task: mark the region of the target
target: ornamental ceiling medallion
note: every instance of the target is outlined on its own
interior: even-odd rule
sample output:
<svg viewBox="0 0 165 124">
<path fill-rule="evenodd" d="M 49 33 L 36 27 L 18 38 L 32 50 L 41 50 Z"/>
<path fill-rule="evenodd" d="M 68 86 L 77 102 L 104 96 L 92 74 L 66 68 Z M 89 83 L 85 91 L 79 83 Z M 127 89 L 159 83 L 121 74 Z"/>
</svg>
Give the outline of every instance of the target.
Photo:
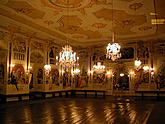
<svg viewBox="0 0 165 124">
<path fill-rule="evenodd" d="M 139 3 L 141 2 L 137 3 L 134 3 L 129 6 L 129 8 L 136 11 L 136 10 L 140 9 L 143 5 L 143 3 Z"/>
<path fill-rule="evenodd" d="M 68 7 L 72 9 L 75 8 L 80 8 L 84 6 L 85 6 L 85 5 L 90 3 L 90 0 L 68 0 L 70 1 L 64 0 L 48 0 L 50 4 L 51 4 L 56 7 L 64 8 L 68 8 Z"/>
<path fill-rule="evenodd" d="M 95 23 L 91 26 L 97 28 L 99 29 L 104 28 L 106 28 L 104 27 L 108 24 L 99 23 Z"/>
<path fill-rule="evenodd" d="M 145 31 L 150 30 L 154 27 L 150 26 L 141 26 L 143 27 L 139 27 L 138 30 L 141 31 Z"/>
<path fill-rule="evenodd" d="M 74 11 L 78 11 L 82 13 L 82 14 L 86 14 L 85 9 L 85 8 L 89 8 L 93 6 L 94 5 L 99 5 L 103 4 L 104 5 L 111 4 L 107 1 L 109 0 L 69 0 L 69 4 L 68 5 L 67 0 L 41 0 L 42 3 L 46 6 L 52 8 L 56 9 L 55 10 L 60 12 L 66 10 L 68 8 L 70 9 L 68 10 Z"/>
</svg>

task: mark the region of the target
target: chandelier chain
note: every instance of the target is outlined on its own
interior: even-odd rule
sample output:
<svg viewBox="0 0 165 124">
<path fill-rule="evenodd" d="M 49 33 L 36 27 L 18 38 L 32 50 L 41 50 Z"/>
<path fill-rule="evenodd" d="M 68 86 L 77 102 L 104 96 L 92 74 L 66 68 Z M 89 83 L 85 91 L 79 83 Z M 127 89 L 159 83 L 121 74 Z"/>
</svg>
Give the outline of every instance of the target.
<svg viewBox="0 0 165 124">
<path fill-rule="evenodd" d="M 60 65 L 61 65 L 65 68 L 69 68 L 73 67 L 77 64 L 78 65 L 79 56 L 78 58 L 75 51 L 74 53 L 72 49 L 73 48 L 69 45 L 68 41 L 69 43 L 69 38 L 68 40 L 69 35 L 69 33 L 66 38 L 66 45 L 63 47 L 62 48 L 61 52 L 59 54 L 59 60 L 58 60 Z M 68 6 L 67 7 L 67 17 L 66 15 L 67 19 L 67 23 L 66 27 L 69 28 L 69 0 L 66 1 Z"/>
<path fill-rule="evenodd" d="M 114 21 L 113 23 L 114 19 L 113 20 L 114 16 L 113 7 L 114 5 L 113 0 L 112 1 L 112 32 L 111 30 L 112 34 L 112 45 L 110 42 L 108 45 L 106 49 L 107 49 L 107 51 L 106 58 L 111 59 L 113 61 L 114 61 L 119 58 L 121 57 L 120 48 L 122 47 L 117 43 L 115 43 L 115 36 L 113 35 L 115 35 L 113 30 L 114 28 Z"/>
</svg>

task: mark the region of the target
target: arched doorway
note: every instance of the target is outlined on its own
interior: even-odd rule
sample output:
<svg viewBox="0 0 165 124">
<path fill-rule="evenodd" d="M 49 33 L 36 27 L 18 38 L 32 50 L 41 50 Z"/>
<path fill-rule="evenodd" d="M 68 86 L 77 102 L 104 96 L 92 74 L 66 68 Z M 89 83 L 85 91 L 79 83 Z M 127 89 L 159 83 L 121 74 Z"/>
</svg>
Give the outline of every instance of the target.
<svg viewBox="0 0 165 124">
<path fill-rule="evenodd" d="M 121 90 L 124 91 L 122 90 L 127 91 L 129 90 L 129 73 L 127 72 L 129 72 L 125 64 L 121 63 L 117 64 L 116 64 L 113 69 L 113 90 L 115 91 L 119 91 Z"/>
</svg>

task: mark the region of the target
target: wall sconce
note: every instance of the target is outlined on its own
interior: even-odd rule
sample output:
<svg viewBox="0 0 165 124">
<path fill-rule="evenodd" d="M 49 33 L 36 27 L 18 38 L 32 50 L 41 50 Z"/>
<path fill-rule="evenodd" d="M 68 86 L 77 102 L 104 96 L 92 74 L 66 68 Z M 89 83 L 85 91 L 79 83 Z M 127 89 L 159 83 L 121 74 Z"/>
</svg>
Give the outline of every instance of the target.
<svg viewBox="0 0 165 124">
<path fill-rule="evenodd" d="M 74 75 L 78 75 L 80 72 L 80 68 L 79 70 L 78 68 L 74 70 L 73 73 Z"/>
<path fill-rule="evenodd" d="M 44 67 L 45 71 L 45 75 L 48 76 L 49 76 L 49 74 L 51 70 L 51 66 L 48 64 L 47 63 Z"/>
<path fill-rule="evenodd" d="M 151 77 L 152 76 L 153 76 L 155 72 L 154 71 L 155 69 L 154 68 L 150 68 Z"/>
<path fill-rule="evenodd" d="M 134 61 L 134 64 L 136 68 L 134 68 L 138 71 L 140 68 L 141 70 L 141 64 L 142 64 L 141 60 L 138 60 L 138 59 Z"/>
<path fill-rule="evenodd" d="M 10 64 L 10 66 L 12 69 L 15 65 L 16 64 Z"/>
<path fill-rule="evenodd" d="M 123 77 L 124 75 L 124 73 L 120 73 L 120 77 Z"/>
<path fill-rule="evenodd" d="M 149 66 L 145 65 L 147 66 L 143 66 L 143 70 L 145 71 L 149 71 L 150 67 L 149 69 Z"/>
<path fill-rule="evenodd" d="M 92 74 L 93 72 L 94 71 L 90 70 L 89 69 L 88 74 Z"/>
<path fill-rule="evenodd" d="M 32 69 L 31 65 L 29 68 L 28 66 L 28 70 L 32 70 Z"/>
<path fill-rule="evenodd" d="M 111 75 L 112 73 L 109 71 L 106 72 L 107 75 Z"/>
<path fill-rule="evenodd" d="M 130 71 L 130 75 L 134 75 L 136 73 L 134 71 Z"/>
<path fill-rule="evenodd" d="M 109 70 L 106 72 L 106 75 L 109 79 L 112 75 L 112 71 Z"/>
<path fill-rule="evenodd" d="M 104 64 L 103 66 L 101 62 L 97 62 L 97 64 L 92 66 L 94 67 L 93 68 L 94 72 L 98 73 L 102 73 L 105 72 L 105 68 Z"/>
</svg>

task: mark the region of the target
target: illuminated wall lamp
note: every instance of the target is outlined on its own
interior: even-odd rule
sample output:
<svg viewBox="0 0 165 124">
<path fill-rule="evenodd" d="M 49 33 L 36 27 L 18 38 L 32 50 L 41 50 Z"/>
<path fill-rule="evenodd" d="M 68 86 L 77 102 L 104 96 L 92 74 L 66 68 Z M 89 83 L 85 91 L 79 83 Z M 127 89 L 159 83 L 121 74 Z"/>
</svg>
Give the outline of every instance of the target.
<svg viewBox="0 0 165 124">
<path fill-rule="evenodd" d="M 149 69 L 149 66 L 143 66 L 143 70 L 145 71 L 149 71 L 150 67 Z"/>
<path fill-rule="evenodd" d="M 134 71 L 130 71 L 130 74 L 133 75 L 136 73 Z"/>
<path fill-rule="evenodd" d="M 138 67 L 142 64 L 141 60 L 135 60 L 134 64 L 135 64 L 136 67 Z"/>
<path fill-rule="evenodd" d="M 120 77 L 123 77 L 124 75 L 124 73 L 120 73 Z"/>
<path fill-rule="evenodd" d="M 112 72 L 111 71 L 107 71 L 106 74 L 109 79 L 112 75 Z"/>
</svg>

